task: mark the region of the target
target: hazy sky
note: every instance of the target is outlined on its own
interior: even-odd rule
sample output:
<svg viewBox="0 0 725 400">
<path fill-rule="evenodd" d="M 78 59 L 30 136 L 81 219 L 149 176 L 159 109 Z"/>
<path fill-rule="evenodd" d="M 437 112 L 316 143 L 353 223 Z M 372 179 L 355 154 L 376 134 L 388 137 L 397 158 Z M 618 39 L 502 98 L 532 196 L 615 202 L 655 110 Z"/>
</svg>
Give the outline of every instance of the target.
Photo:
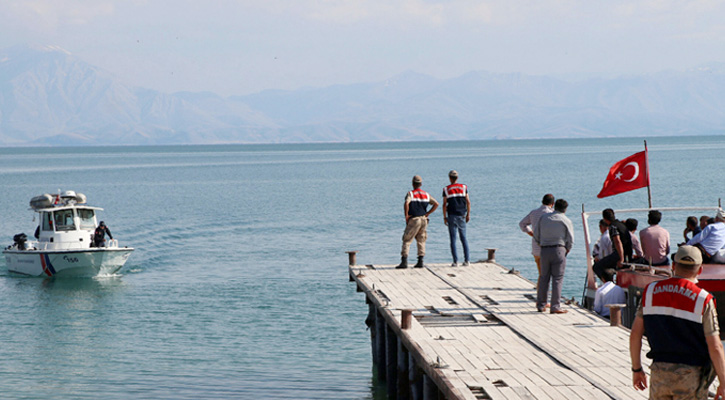
<svg viewBox="0 0 725 400">
<path fill-rule="evenodd" d="M 409 70 L 447 79 L 472 70 L 562 75 L 644 73 L 668 69 L 684 69 L 711 62 L 725 62 L 725 2 L 705 0 L 620 1 L 564 0 L 497 1 L 437 0 L 248 0 L 160 1 L 128 0 L 0 0 L 0 49 L 18 44 L 58 45 L 90 63 L 102 67 L 129 84 L 165 91 L 211 91 L 224 95 L 245 94 L 267 89 L 292 89 L 346 83 L 379 81 Z"/>
</svg>

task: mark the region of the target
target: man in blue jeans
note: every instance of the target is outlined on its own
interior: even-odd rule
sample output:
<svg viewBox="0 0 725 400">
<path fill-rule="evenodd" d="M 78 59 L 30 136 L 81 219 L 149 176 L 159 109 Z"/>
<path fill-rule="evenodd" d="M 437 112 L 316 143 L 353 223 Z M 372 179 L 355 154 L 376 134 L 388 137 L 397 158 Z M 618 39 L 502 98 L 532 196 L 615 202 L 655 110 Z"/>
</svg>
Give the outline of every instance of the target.
<svg viewBox="0 0 725 400">
<path fill-rule="evenodd" d="M 457 231 L 463 247 L 464 255 L 464 259 L 463 266 L 469 266 L 469 249 L 466 234 L 466 225 L 470 218 L 470 213 L 471 205 L 469 197 L 467 185 L 457 183 L 458 175 L 457 171 L 452 170 L 448 173 L 451 184 L 444 188 L 443 193 L 443 207 L 444 223 L 448 226 L 450 237 L 450 243 L 453 260 L 452 266 L 458 266 L 458 259 L 456 247 L 456 233 Z"/>
</svg>

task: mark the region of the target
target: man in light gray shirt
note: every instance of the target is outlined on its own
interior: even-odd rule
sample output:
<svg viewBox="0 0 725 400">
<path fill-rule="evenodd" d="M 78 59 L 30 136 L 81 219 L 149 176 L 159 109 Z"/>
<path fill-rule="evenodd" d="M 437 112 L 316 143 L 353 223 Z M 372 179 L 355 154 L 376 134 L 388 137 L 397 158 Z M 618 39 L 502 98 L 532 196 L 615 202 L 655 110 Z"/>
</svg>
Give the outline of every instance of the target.
<svg viewBox="0 0 725 400">
<path fill-rule="evenodd" d="M 552 213 L 555 200 L 554 195 L 550 194 L 547 194 L 543 197 L 541 206 L 532 210 L 519 222 L 519 226 L 522 231 L 532 237 L 532 251 L 531 251 L 536 263 L 539 276 L 541 273 L 540 254 L 541 250 L 539 246 L 533 238 L 533 232 L 541 216 L 545 214 Z"/>
<path fill-rule="evenodd" d="M 573 226 L 570 220 L 565 214 L 568 204 L 564 199 L 558 199 L 555 203 L 553 213 L 542 215 L 535 228 L 533 235 L 535 241 L 541 248 L 541 272 L 538 282 L 536 307 L 539 312 L 544 312 L 546 308 L 546 301 L 548 294 L 550 280 L 552 289 L 550 307 L 550 314 L 563 314 L 568 311 L 561 309 L 560 302 L 567 255 L 571 249 L 574 241 Z"/>
</svg>

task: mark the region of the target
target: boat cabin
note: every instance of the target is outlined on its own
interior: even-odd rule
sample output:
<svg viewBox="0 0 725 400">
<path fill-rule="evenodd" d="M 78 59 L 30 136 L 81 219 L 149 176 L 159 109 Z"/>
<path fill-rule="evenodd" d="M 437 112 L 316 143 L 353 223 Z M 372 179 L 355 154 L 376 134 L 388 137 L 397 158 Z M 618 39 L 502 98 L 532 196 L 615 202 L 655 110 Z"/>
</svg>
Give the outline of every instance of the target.
<svg viewBox="0 0 725 400">
<path fill-rule="evenodd" d="M 93 234 L 97 226 L 96 212 L 102 208 L 85 205 L 86 199 L 85 195 L 71 190 L 55 195 L 45 194 L 32 198 L 30 202 L 31 209 L 39 214 L 40 219 L 35 235 L 38 240 L 36 248 L 40 250 L 62 249 L 60 250 L 91 248 L 93 241 Z"/>
<path fill-rule="evenodd" d="M 48 249 L 58 249 L 91 248 L 93 241 L 93 234 L 97 226 L 96 211 L 102 209 L 96 207 L 72 205 L 36 210 L 40 216 L 39 226 L 37 231 L 38 235 L 38 248 L 43 250 Z"/>
</svg>

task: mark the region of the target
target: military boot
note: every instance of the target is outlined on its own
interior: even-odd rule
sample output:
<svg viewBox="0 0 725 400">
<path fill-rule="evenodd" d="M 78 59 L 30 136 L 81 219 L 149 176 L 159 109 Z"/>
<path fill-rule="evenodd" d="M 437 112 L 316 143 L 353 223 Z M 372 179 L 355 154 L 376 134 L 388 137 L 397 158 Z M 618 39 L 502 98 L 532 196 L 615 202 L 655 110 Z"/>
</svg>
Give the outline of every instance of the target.
<svg viewBox="0 0 725 400">
<path fill-rule="evenodd" d="M 425 266 L 423 262 L 423 256 L 419 256 L 418 259 L 417 263 L 415 264 L 414 268 L 423 268 Z"/>
<path fill-rule="evenodd" d="M 407 257 L 401 257 L 401 263 L 394 268 L 398 269 L 404 269 L 408 268 Z"/>
</svg>

